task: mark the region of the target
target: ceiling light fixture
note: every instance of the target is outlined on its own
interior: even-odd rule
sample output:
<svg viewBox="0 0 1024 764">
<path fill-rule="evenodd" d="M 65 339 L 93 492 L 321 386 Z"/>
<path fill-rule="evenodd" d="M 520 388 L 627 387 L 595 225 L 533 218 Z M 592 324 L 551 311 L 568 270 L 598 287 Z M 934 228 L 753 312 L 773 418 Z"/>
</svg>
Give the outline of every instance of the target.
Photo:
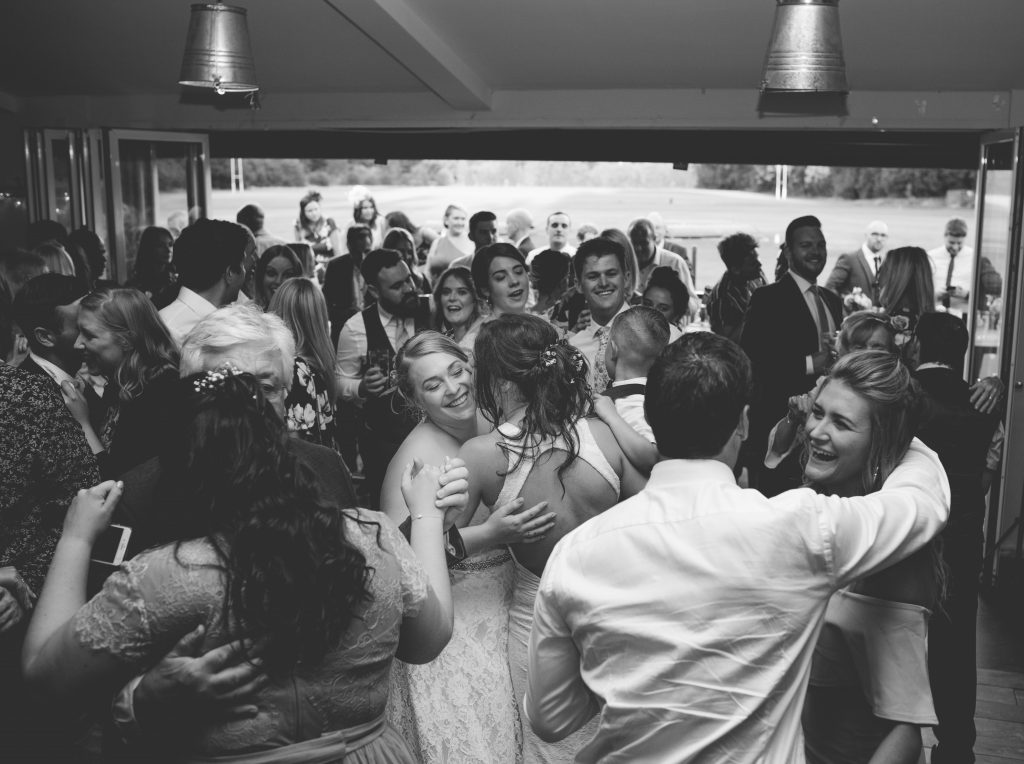
<svg viewBox="0 0 1024 764">
<path fill-rule="evenodd" d="M 227 93 L 258 93 L 259 87 L 256 83 L 255 71 L 247 25 L 247 9 L 220 3 L 191 4 L 191 13 L 179 83 L 185 86 L 212 89 L 219 95 Z"/>
<path fill-rule="evenodd" d="M 762 94 L 783 93 L 820 93 L 845 94 L 849 92 L 846 76 L 839 22 L 838 0 L 778 0 L 772 33 L 764 65 L 760 90 Z"/>
</svg>

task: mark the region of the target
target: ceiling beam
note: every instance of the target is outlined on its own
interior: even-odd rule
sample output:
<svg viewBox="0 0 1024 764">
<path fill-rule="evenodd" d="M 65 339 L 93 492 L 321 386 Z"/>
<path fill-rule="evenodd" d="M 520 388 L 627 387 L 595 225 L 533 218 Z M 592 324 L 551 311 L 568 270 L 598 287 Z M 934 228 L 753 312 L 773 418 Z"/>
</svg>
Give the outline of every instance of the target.
<svg viewBox="0 0 1024 764">
<path fill-rule="evenodd" d="M 446 40 L 442 39 L 404 0 L 347 0 L 343 3 L 336 0 L 323 1 L 358 28 L 439 97 L 455 109 L 473 111 L 490 109 L 492 93 L 489 87 Z"/>
</svg>

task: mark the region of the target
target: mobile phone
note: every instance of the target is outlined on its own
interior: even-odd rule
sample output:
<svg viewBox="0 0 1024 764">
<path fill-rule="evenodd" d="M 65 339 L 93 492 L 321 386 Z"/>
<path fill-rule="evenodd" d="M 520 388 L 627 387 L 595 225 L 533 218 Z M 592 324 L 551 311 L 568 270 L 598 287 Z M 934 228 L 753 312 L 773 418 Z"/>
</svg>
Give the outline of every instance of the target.
<svg viewBox="0 0 1024 764">
<path fill-rule="evenodd" d="M 123 563 L 133 528 L 112 523 L 100 536 L 95 543 L 92 553 L 92 560 L 110 565 L 119 565 Z"/>
</svg>

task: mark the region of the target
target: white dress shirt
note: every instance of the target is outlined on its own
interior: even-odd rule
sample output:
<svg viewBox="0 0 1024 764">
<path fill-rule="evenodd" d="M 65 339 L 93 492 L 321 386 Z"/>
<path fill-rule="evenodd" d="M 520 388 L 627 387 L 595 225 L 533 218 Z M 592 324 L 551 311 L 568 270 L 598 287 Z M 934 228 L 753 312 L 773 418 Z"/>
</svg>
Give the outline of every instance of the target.
<svg viewBox="0 0 1024 764">
<path fill-rule="evenodd" d="M 177 299 L 159 311 L 159 315 L 179 349 L 185 337 L 200 320 L 215 311 L 218 307 L 185 286 L 181 286 Z"/>
<path fill-rule="evenodd" d="M 624 301 L 621 307 L 603 327 L 596 322 L 592 316 L 589 326 L 584 329 L 569 336 L 568 340 L 570 344 L 578 348 L 584 355 L 588 363 L 589 370 L 588 377 L 590 384 L 594 384 L 595 365 L 597 352 L 600 345 L 600 338 L 597 333 L 602 329 L 610 330 L 612 322 L 616 316 L 630 309 L 629 303 Z"/>
<path fill-rule="evenodd" d="M 938 533 L 947 521 L 950 495 L 945 473 L 935 453 L 916 440 L 880 491 L 867 497 L 843 498 L 819 495 L 808 488 L 794 489 L 769 500 L 755 490 L 739 488 L 728 465 L 714 460 L 669 460 L 656 464 L 645 490 L 573 530 L 556 545 L 543 573 L 536 602 L 529 654 L 529 683 L 523 707 L 534 730 L 547 739 L 560 739 L 600 712 L 600 728 L 592 741 L 578 753 L 576 762 L 792 764 L 805 761 L 800 716 L 813 654 L 829 598 L 838 589 L 910 555 Z"/>
<path fill-rule="evenodd" d="M 364 363 L 367 352 L 367 334 L 362 312 L 353 315 L 343 326 L 338 338 L 335 371 L 338 384 L 340 397 L 349 402 L 361 402 L 358 389 L 363 377 Z M 406 339 L 412 337 L 416 331 L 414 318 L 403 318 L 390 314 L 377 303 L 378 314 L 393 350 L 397 348 L 396 341 L 403 332 Z"/>
<path fill-rule="evenodd" d="M 955 287 L 959 287 L 968 295 L 972 291 L 973 279 L 974 249 L 968 246 L 963 246 L 961 250 L 953 259 L 953 272 L 950 284 Z M 938 299 L 945 294 L 951 256 L 944 245 L 928 251 L 933 273 L 933 285 Z M 950 308 L 960 312 L 966 311 L 969 298 L 950 296 Z"/>
<path fill-rule="evenodd" d="M 652 443 L 656 443 L 652 429 L 646 419 L 644 410 L 645 394 L 635 394 L 619 398 L 614 401 L 617 411 L 623 419 L 628 424 L 643 437 Z M 612 388 L 627 385 L 635 384 L 646 385 L 647 377 L 640 377 L 612 382 Z"/>
<path fill-rule="evenodd" d="M 868 269 L 876 280 L 878 275 L 875 258 L 878 258 L 878 262 L 879 266 L 884 263 L 884 252 L 880 252 L 876 253 L 871 251 L 865 242 L 860 249 L 868 264 Z"/>
</svg>

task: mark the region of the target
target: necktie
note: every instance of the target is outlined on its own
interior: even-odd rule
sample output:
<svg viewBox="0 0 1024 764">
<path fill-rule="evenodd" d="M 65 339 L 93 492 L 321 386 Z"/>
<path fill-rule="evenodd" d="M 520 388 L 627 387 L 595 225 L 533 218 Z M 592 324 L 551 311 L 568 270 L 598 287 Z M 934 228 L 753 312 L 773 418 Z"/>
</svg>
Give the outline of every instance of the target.
<svg viewBox="0 0 1024 764">
<path fill-rule="evenodd" d="M 947 276 L 945 286 L 946 290 L 950 289 L 952 285 L 952 280 L 954 271 L 955 255 L 950 252 L 950 258 L 947 272 Z"/>
<path fill-rule="evenodd" d="M 817 310 L 819 334 L 819 350 L 825 350 L 827 347 L 824 335 L 831 332 L 827 314 L 823 300 L 817 287 L 813 285 L 809 288 L 812 292 Z"/>
<path fill-rule="evenodd" d="M 397 326 L 395 338 L 395 344 L 394 349 L 396 353 L 400 350 L 404 343 L 409 339 L 410 333 L 407 331 L 405 319 L 396 316 L 394 320 L 397 322 Z"/>
<path fill-rule="evenodd" d="M 608 342 L 609 331 L 607 327 L 599 327 L 595 334 L 598 340 L 598 349 L 595 357 L 594 372 L 594 390 L 599 393 L 604 391 L 609 386 L 609 376 L 605 360 L 605 354 Z"/>
<path fill-rule="evenodd" d="M 877 281 L 878 274 L 880 270 L 881 264 L 881 256 L 875 255 L 874 257 L 875 277 Z"/>
</svg>

